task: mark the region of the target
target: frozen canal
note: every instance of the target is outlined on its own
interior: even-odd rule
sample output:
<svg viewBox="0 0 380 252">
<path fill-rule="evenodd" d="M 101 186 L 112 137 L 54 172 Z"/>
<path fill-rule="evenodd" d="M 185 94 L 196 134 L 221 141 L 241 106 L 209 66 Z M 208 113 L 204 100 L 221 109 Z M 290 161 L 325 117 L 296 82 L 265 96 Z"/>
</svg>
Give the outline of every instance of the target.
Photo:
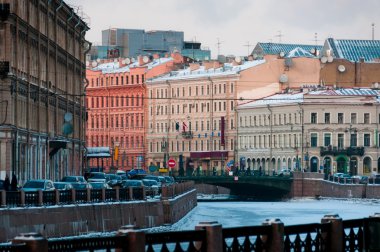
<svg viewBox="0 0 380 252">
<path fill-rule="evenodd" d="M 172 226 L 168 227 L 153 228 L 153 231 L 176 230 L 193 230 L 196 224 L 202 221 L 217 221 L 225 227 L 261 225 L 264 220 L 268 218 L 279 218 L 285 225 L 302 224 L 320 222 L 322 217 L 326 214 L 337 213 L 343 219 L 352 219 L 366 217 L 380 211 L 380 200 L 361 200 L 349 199 L 345 200 L 339 199 L 323 199 L 319 200 L 311 199 L 302 199 L 298 200 L 291 200 L 284 202 L 198 202 L 198 206 L 181 220 Z"/>
</svg>

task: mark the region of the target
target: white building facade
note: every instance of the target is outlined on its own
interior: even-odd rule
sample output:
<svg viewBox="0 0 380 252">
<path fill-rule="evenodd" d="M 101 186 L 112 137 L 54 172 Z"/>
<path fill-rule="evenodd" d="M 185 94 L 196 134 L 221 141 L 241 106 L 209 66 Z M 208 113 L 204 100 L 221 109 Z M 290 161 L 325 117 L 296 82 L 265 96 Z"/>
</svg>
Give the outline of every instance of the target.
<svg viewBox="0 0 380 252">
<path fill-rule="evenodd" d="M 268 174 L 285 169 L 301 169 L 313 172 L 321 172 L 330 173 L 341 172 L 353 175 L 369 175 L 377 172 L 380 165 L 379 152 L 379 135 L 378 130 L 380 117 L 379 104 L 377 98 L 379 91 L 370 89 L 344 89 L 334 90 L 325 89 L 323 90 L 298 93 L 277 94 L 266 98 L 242 105 L 238 107 L 238 135 L 237 154 L 241 169 L 260 170 Z"/>
</svg>

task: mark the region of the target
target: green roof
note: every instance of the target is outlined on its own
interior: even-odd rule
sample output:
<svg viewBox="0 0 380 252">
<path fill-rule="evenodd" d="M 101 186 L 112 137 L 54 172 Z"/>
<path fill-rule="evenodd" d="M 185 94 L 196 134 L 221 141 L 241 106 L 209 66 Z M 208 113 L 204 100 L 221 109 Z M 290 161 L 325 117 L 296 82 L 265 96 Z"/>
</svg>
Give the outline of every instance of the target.
<svg viewBox="0 0 380 252">
<path fill-rule="evenodd" d="M 314 49 L 321 50 L 322 46 L 318 45 L 314 45 L 294 44 L 274 43 L 265 43 L 259 42 L 254 49 L 252 53 L 253 54 L 255 53 L 259 55 L 259 54 L 266 55 L 276 55 L 280 53 L 280 52 L 284 52 L 286 54 L 292 51 L 297 48 L 300 48 L 306 51 L 310 52 L 312 50 L 316 50 Z"/>
<path fill-rule="evenodd" d="M 362 58 L 367 62 L 372 62 L 376 59 L 380 59 L 380 40 L 344 40 L 329 38 L 327 42 L 331 49 L 335 58 L 339 58 L 346 59 L 353 62 L 358 62 Z"/>
</svg>

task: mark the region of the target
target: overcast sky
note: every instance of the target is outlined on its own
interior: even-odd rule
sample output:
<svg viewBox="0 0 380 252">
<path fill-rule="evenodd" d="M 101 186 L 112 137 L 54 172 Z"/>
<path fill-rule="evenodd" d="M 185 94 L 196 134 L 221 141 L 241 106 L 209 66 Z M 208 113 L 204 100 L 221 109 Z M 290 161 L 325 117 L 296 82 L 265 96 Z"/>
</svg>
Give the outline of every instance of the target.
<svg viewBox="0 0 380 252">
<path fill-rule="evenodd" d="M 380 39 L 380 0 L 227 0 L 105 0 L 65 0 L 66 3 L 76 6 L 80 6 L 85 14 L 90 18 L 89 24 L 91 29 L 86 36 L 87 40 L 101 44 L 101 31 L 110 28 L 125 28 L 151 30 L 169 30 L 184 31 L 185 40 L 197 40 L 210 49 L 214 57 L 217 53 L 217 42 L 219 37 L 221 54 L 247 55 L 247 45 L 249 41 L 251 51 L 257 42 L 279 42 L 280 30 L 282 35 L 281 39 L 282 43 L 294 43 L 315 44 L 315 33 L 318 33 L 318 43 L 322 44 L 324 39 L 331 37 L 342 39 L 372 39 L 372 23 L 375 23 L 375 39 Z"/>
</svg>

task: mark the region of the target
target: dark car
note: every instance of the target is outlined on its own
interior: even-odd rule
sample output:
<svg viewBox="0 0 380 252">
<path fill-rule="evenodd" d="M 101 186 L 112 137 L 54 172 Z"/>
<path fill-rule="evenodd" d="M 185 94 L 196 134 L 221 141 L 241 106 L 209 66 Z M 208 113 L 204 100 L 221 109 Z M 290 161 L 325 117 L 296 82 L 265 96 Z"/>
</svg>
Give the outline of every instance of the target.
<svg viewBox="0 0 380 252">
<path fill-rule="evenodd" d="M 127 173 L 129 178 L 132 178 L 139 175 L 145 175 L 147 174 L 145 170 L 143 169 L 133 169 Z"/>
<path fill-rule="evenodd" d="M 55 189 L 63 191 L 66 190 L 71 190 L 73 187 L 71 183 L 69 182 L 54 182 L 54 185 Z"/>
<path fill-rule="evenodd" d="M 169 176 L 164 176 L 165 182 L 166 180 L 166 185 L 174 184 L 175 183 L 175 179 L 173 177 Z"/>
<path fill-rule="evenodd" d="M 106 182 L 110 187 L 121 186 L 122 181 L 122 177 L 118 175 L 114 174 L 107 174 L 105 175 L 106 177 Z"/>
<path fill-rule="evenodd" d="M 88 183 L 71 183 L 74 189 L 77 190 L 83 190 L 88 188 L 90 189 L 93 187 Z"/>
<path fill-rule="evenodd" d="M 123 180 L 122 182 L 122 186 L 123 188 L 136 187 L 143 187 L 144 185 L 142 181 L 140 180 Z"/>
<path fill-rule="evenodd" d="M 82 176 L 66 176 L 61 179 L 62 182 L 79 183 L 87 183 L 84 177 Z"/>
<path fill-rule="evenodd" d="M 27 192 L 34 192 L 39 190 L 46 191 L 51 191 L 55 190 L 55 188 L 53 182 L 50 180 L 40 179 L 38 180 L 30 180 L 25 183 L 22 189 Z"/>
<path fill-rule="evenodd" d="M 88 184 L 90 184 L 92 189 L 111 189 L 111 188 L 107 183 L 101 182 L 91 182 Z"/>
<path fill-rule="evenodd" d="M 88 178 L 87 181 L 90 182 L 103 182 L 105 183 L 107 179 L 106 178 L 106 174 L 102 172 L 93 172 L 91 173 L 90 173 Z"/>
<path fill-rule="evenodd" d="M 143 178 L 145 179 L 153 180 L 157 181 L 159 187 L 160 187 L 164 184 L 166 183 L 165 178 L 162 176 L 161 176 L 148 175 Z"/>
<path fill-rule="evenodd" d="M 142 179 L 142 181 L 146 189 L 147 195 L 155 196 L 156 195 L 159 193 L 159 185 L 157 181 L 152 179 Z"/>
</svg>

